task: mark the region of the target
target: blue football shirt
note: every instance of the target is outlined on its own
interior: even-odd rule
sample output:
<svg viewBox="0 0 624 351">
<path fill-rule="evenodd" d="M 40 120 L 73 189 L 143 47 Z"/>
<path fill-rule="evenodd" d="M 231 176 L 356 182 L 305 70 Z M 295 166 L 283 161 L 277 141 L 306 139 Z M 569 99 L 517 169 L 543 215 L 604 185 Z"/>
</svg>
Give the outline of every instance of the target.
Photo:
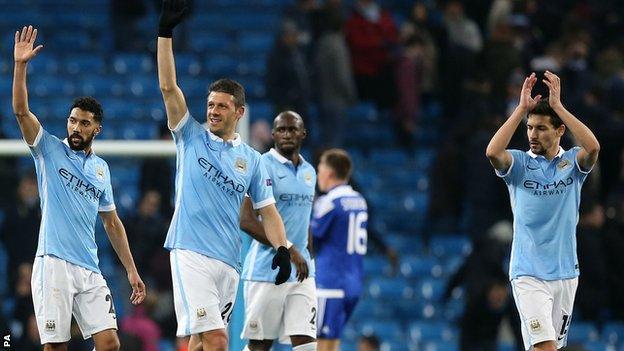
<svg viewBox="0 0 624 351">
<path fill-rule="evenodd" d="M 509 150 L 513 158 L 510 168 L 503 172 L 496 170 L 497 175 L 503 178 L 508 188 L 514 219 L 513 228 L 514 232 L 510 262 L 510 280 L 522 276 L 531 276 L 545 280 L 556 280 L 573 278 L 579 275 L 578 262 L 576 252 L 576 226 L 578 222 L 581 191 L 582 185 L 590 171 L 581 170 L 576 158 L 579 148 L 575 147 L 567 151 L 561 149 L 554 159 L 549 161 L 543 156 L 518 150 Z"/>
<path fill-rule="evenodd" d="M 33 144 L 29 146 L 36 168 L 42 213 L 36 256 L 51 255 L 100 274 L 98 265 L 97 248 L 95 240 L 95 225 L 98 213 L 115 210 L 109 167 L 106 162 L 92 152 L 88 155 L 83 151 L 73 151 L 67 143 L 50 134 L 41 127 Z"/>
<path fill-rule="evenodd" d="M 363 278 L 363 257 L 367 250 L 367 224 L 368 218 L 367 205 L 365 199 L 348 185 L 341 185 L 332 189 L 325 195 L 318 198 L 314 205 L 311 226 L 313 237 L 317 272 L 316 281 L 318 289 L 332 289 L 342 290 L 345 296 L 359 296 L 362 290 Z"/>
<path fill-rule="evenodd" d="M 233 267 L 240 273 L 241 240 L 239 226 L 240 207 L 246 193 L 250 193 L 254 210 L 275 203 L 272 193 L 272 183 L 257 151 L 241 141 L 237 134 L 234 140 L 224 141 L 206 129 L 187 113 L 172 132 L 176 146 L 175 210 L 164 246 L 168 249 L 187 249 L 221 261 Z"/>
<path fill-rule="evenodd" d="M 288 240 L 292 242 L 308 263 L 309 277 L 315 277 L 315 267 L 307 248 L 310 218 L 315 191 L 316 173 L 313 167 L 300 156 L 301 161 L 297 167 L 289 160 L 283 156 L 274 148 L 262 156 L 262 160 L 265 165 L 273 184 L 273 195 L 276 200 L 276 205 L 284 223 Z M 274 248 L 260 243 L 254 240 L 246 257 L 242 275 L 245 280 L 274 282 L 277 270 L 271 269 L 272 259 L 276 252 Z M 291 276 L 287 282 L 296 282 L 296 269 L 293 264 Z"/>
</svg>

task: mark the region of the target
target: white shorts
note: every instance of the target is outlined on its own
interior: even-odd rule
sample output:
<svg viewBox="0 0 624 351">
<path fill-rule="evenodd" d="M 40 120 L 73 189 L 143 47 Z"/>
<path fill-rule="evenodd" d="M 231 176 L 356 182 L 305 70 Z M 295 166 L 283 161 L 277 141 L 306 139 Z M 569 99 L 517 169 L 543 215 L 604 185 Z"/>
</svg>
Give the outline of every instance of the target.
<svg viewBox="0 0 624 351">
<path fill-rule="evenodd" d="M 70 332 L 72 313 L 85 339 L 90 338 L 93 334 L 110 329 L 117 329 L 116 315 L 110 291 L 102 275 L 54 256 L 45 255 L 45 256 L 35 258 L 31 282 L 33 302 L 41 344 L 68 342 L 72 336 Z"/>
<path fill-rule="evenodd" d="M 274 340 L 281 336 L 305 335 L 316 339 L 316 318 L 317 310 L 316 287 L 314 278 L 308 278 L 301 282 L 289 282 L 278 286 L 271 282 L 244 281 L 245 321 L 241 338 L 255 340 Z"/>
<path fill-rule="evenodd" d="M 175 249 L 170 252 L 170 258 L 174 296 L 175 309 L 178 326 L 176 336 L 181 337 L 208 331 L 226 328 L 232 313 L 238 288 L 239 274 L 234 268 L 223 262 L 189 250 Z"/>
<path fill-rule="evenodd" d="M 528 276 L 522 276 L 511 281 L 514 298 L 521 318 L 523 341 L 527 351 L 534 345 L 544 341 L 555 341 L 558 349 L 567 346 L 567 334 L 571 319 L 575 294 L 578 283 L 578 278 L 552 281 L 546 281 Z"/>
</svg>

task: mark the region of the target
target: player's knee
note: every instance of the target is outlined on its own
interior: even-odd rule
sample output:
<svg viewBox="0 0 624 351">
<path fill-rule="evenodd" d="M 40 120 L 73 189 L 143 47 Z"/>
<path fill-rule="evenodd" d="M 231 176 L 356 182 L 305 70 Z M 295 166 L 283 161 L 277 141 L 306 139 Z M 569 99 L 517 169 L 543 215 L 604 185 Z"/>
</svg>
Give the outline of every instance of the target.
<svg viewBox="0 0 624 351">
<path fill-rule="evenodd" d="M 272 344 L 272 340 L 249 340 L 249 341 L 248 345 L 246 345 L 243 351 L 268 351 L 270 348 Z"/>
<path fill-rule="evenodd" d="M 203 333 L 202 334 L 201 338 L 202 342 L 203 350 L 220 351 L 226 351 L 228 347 L 228 336 L 224 330 L 217 330 Z"/>
<path fill-rule="evenodd" d="M 295 343 L 293 339 L 293 351 L 317 351 L 317 343 L 315 339 L 310 337 L 305 337 L 307 338 L 308 342 Z M 302 339 L 304 340 L 299 340 L 301 341 L 306 340 L 306 339 Z"/>
<path fill-rule="evenodd" d="M 96 345 L 96 351 L 119 351 L 120 349 L 120 343 L 119 339 L 115 336 L 112 336 L 106 340 L 100 345 Z"/>
<path fill-rule="evenodd" d="M 43 350 L 46 351 L 67 351 L 67 343 L 46 343 L 44 346 Z"/>
<path fill-rule="evenodd" d="M 557 349 L 556 345 L 554 341 L 543 341 L 545 342 L 538 343 L 533 346 L 533 350 L 536 351 L 557 351 Z"/>
</svg>

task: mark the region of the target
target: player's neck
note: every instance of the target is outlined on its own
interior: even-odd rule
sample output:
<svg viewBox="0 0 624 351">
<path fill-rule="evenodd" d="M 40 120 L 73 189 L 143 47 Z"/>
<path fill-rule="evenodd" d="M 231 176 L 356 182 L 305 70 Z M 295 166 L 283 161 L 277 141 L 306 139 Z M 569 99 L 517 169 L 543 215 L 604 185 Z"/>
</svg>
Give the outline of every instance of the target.
<svg viewBox="0 0 624 351">
<path fill-rule="evenodd" d="M 287 152 L 278 148 L 276 148 L 276 149 L 280 155 L 281 155 L 292 162 L 294 166 L 298 166 L 300 162 L 300 158 L 299 156 L 300 152 L 299 148 L 293 150 L 289 152 Z"/>
<path fill-rule="evenodd" d="M 328 180 L 328 190 L 331 190 L 339 186 L 348 184 L 346 180 L 333 179 L 329 179 L 331 180 Z"/>
<path fill-rule="evenodd" d="M 546 152 L 544 156 L 548 161 L 552 161 L 557 155 L 559 153 L 560 147 L 558 143 L 557 145 L 555 145 Z"/>
</svg>

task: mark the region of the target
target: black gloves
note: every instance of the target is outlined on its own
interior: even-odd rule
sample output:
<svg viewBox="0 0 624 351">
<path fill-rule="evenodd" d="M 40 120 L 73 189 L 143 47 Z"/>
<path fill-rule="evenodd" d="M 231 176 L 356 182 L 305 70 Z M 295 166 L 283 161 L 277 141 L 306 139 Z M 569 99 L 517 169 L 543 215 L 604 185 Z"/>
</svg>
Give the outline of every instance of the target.
<svg viewBox="0 0 624 351">
<path fill-rule="evenodd" d="M 277 249 L 277 253 L 274 255 L 271 268 L 275 269 L 279 266 L 279 270 L 275 280 L 275 284 L 279 285 L 285 282 L 289 279 L 291 272 L 290 254 L 288 250 L 285 246 L 281 246 Z"/>
<path fill-rule="evenodd" d="M 159 28 L 158 35 L 159 37 L 170 38 L 172 37 L 172 32 L 174 27 L 180 23 L 188 11 L 188 7 L 185 0 L 164 0 L 162 6 L 162 10 L 159 21 Z"/>
</svg>

